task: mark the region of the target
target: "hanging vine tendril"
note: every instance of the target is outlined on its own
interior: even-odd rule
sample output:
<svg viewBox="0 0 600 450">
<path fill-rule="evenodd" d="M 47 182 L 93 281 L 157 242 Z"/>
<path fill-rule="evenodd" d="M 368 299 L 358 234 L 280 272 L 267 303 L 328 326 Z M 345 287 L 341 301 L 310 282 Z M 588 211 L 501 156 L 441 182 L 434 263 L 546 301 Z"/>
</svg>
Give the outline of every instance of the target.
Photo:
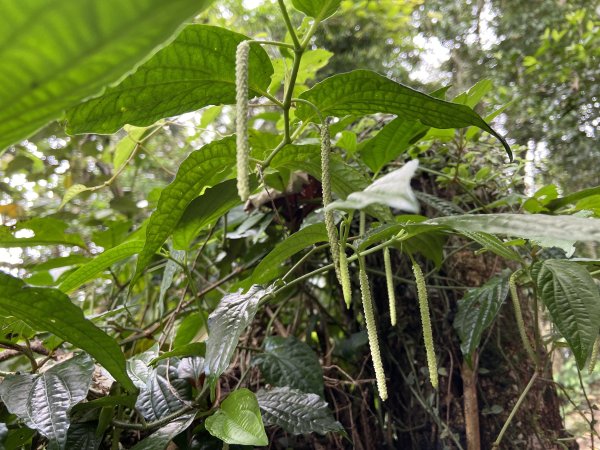
<svg viewBox="0 0 600 450">
<path fill-rule="evenodd" d="M 236 59 L 236 143 L 237 153 L 236 157 L 237 167 L 237 183 L 238 195 L 243 202 L 247 201 L 250 195 L 249 176 L 249 157 L 248 120 L 248 66 L 250 45 L 249 41 L 243 41 L 237 46 Z"/>
<path fill-rule="evenodd" d="M 421 268 L 414 260 L 412 267 L 416 282 L 423 333 L 424 340 L 426 351 L 427 361 L 430 379 L 432 385 L 436 390 L 438 387 L 438 378 L 437 365 L 434 346 L 427 291 L 424 277 Z"/>
<path fill-rule="evenodd" d="M 533 362 L 537 360 L 536 356 L 534 351 L 527 336 L 519 298 L 516 284 L 516 280 L 519 275 L 520 271 L 513 272 L 509 279 L 509 288 L 514 311 L 518 330 L 524 347 Z"/>
<path fill-rule="evenodd" d="M 377 329 L 374 314 L 371 294 L 368 277 L 366 271 L 364 256 L 359 257 L 359 278 L 366 325 L 370 349 L 380 398 L 385 401 L 388 397 L 385 375 L 382 362 L 377 333 Z"/>
</svg>

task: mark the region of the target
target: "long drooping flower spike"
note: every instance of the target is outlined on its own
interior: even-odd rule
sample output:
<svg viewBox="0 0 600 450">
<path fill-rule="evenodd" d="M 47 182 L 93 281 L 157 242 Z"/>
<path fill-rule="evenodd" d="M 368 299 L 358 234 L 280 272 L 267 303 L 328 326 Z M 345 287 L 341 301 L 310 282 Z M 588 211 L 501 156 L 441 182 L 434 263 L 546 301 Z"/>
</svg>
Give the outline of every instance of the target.
<svg viewBox="0 0 600 450">
<path fill-rule="evenodd" d="M 327 209 L 326 207 L 333 201 L 332 197 L 330 165 L 331 142 L 328 122 L 325 118 L 321 127 L 321 160 L 322 182 L 322 194 L 324 210 L 324 219 L 329 241 L 331 253 L 337 279 L 342 285 L 342 276 L 340 270 L 340 250 L 338 232 L 335 223 L 333 211 Z"/>
<path fill-rule="evenodd" d="M 344 300 L 347 307 L 349 309 L 351 305 L 352 299 L 352 294 L 350 277 L 348 264 L 346 252 L 344 243 L 340 243 L 339 247 L 340 251 L 339 257 L 340 265 L 340 269 L 341 283 Z"/>
<path fill-rule="evenodd" d="M 248 128 L 248 97 L 249 93 L 248 82 L 248 73 L 250 42 L 246 40 L 238 44 L 236 55 L 236 119 L 237 175 L 237 184 L 238 194 L 242 201 L 247 201 L 250 195 L 249 176 L 249 155 L 250 151 L 249 147 Z"/>
<path fill-rule="evenodd" d="M 390 321 L 392 326 L 395 326 L 397 322 L 396 305 L 395 291 L 394 286 L 389 247 L 385 247 L 383 251 L 384 259 L 384 267 L 385 271 L 390 313 Z"/>
<path fill-rule="evenodd" d="M 425 280 L 421 268 L 414 260 L 412 267 L 416 282 L 423 333 L 424 340 L 426 351 L 427 361 L 430 379 L 432 385 L 436 390 L 438 387 L 438 378 L 437 365 L 435 353 L 429 307 L 428 302 L 428 297 Z"/>
<path fill-rule="evenodd" d="M 379 344 L 371 294 L 364 258 L 360 255 L 359 260 L 359 278 L 364 312 L 369 344 L 378 388 L 380 398 L 385 401 L 388 397 L 385 375 L 382 362 Z"/>
<path fill-rule="evenodd" d="M 589 362 L 588 369 L 589 374 L 592 374 L 595 368 L 598 357 L 600 350 L 600 336 L 598 336 L 595 341 L 594 344 L 590 358 Z"/>
<path fill-rule="evenodd" d="M 509 279 L 509 288 L 514 311 L 518 330 L 524 347 L 532 361 L 536 362 L 537 358 L 536 355 L 527 336 L 519 298 L 516 284 L 516 280 L 519 275 L 520 271 L 513 272 Z"/>
</svg>

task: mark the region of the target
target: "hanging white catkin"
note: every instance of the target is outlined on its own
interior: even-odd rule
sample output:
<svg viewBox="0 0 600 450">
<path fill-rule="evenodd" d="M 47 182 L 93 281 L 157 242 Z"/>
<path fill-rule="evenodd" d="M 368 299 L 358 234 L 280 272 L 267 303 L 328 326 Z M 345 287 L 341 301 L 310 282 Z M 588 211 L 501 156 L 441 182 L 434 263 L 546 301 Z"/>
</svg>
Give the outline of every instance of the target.
<svg viewBox="0 0 600 450">
<path fill-rule="evenodd" d="M 382 362 L 379 344 L 371 294 L 368 277 L 366 271 L 364 258 L 359 256 L 359 278 L 365 319 L 367 330 L 369 344 L 375 373 L 376 380 L 380 398 L 385 401 L 388 397 L 385 375 Z"/>
<path fill-rule="evenodd" d="M 245 40 L 238 45 L 236 55 L 236 123 L 237 173 L 237 184 L 238 194 L 242 201 L 247 201 L 250 195 L 249 176 L 249 155 L 250 151 L 249 147 L 248 130 L 248 66 L 250 45 L 249 41 Z"/>
<path fill-rule="evenodd" d="M 324 209 L 332 202 L 330 163 L 331 142 L 329 130 L 329 126 L 325 118 L 321 127 L 321 160 L 322 182 L 322 195 Z M 340 270 L 340 250 L 338 234 L 334 218 L 333 211 L 324 211 L 324 217 L 331 253 L 336 275 L 339 282 L 343 287 L 342 277 Z"/>
<path fill-rule="evenodd" d="M 391 258 L 389 248 L 385 247 L 383 251 L 384 259 L 384 265 L 388 295 L 390 315 L 390 321 L 392 326 L 395 326 L 397 322 L 396 304 L 395 293 L 392 270 L 391 263 Z"/>
<path fill-rule="evenodd" d="M 436 390 L 438 387 L 438 378 L 437 365 L 434 346 L 427 291 L 424 277 L 420 266 L 415 262 L 413 262 L 413 271 L 416 281 L 418 298 L 422 324 L 424 341 L 426 350 L 427 361 L 430 379 L 432 385 Z"/>
<path fill-rule="evenodd" d="M 350 308 L 352 300 L 352 293 L 350 277 L 348 264 L 346 252 L 343 244 L 341 242 L 339 245 L 340 252 L 339 255 L 340 267 L 340 271 L 342 290 L 345 303 L 348 309 Z"/>
<path fill-rule="evenodd" d="M 597 362 L 598 356 L 600 349 L 600 336 L 598 336 L 595 341 L 594 344 L 590 358 L 588 368 L 588 374 L 592 374 L 595 368 Z"/>
</svg>

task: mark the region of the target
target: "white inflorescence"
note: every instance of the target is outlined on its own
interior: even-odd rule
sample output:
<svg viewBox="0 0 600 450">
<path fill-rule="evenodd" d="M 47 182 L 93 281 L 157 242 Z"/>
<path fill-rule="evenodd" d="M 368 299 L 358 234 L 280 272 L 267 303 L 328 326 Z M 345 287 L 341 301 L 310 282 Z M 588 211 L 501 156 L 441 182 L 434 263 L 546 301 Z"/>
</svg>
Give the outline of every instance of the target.
<svg viewBox="0 0 600 450">
<path fill-rule="evenodd" d="M 236 122 L 237 172 L 237 184 L 238 194 L 242 201 L 247 201 L 250 195 L 249 178 L 249 157 L 248 120 L 248 66 L 250 45 L 249 41 L 243 41 L 237 46 L 236 59 Z"/>
</svg>

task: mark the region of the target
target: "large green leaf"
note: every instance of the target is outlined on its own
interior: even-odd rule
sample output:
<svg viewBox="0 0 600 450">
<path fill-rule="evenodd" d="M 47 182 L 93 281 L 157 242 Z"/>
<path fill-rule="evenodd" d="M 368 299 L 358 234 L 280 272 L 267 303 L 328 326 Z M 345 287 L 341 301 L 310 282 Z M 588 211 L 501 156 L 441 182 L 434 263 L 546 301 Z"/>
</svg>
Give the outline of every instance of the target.
<svg viewBox="0 0 600 450">
<path fill-rule="evenodd" d="M 93 259 L 80 267 L 76 270 L 68 275 L 62 282 L 59 287 L 61 291 L 68 293 L 78 288 L 87 282 L 96 278 L 96 276 L 117 262 L 132 256 L 140 252 L 144 246 L 144 241 L 138 240 L 124 242 L 98 255 Z"/>
<path fill-rule="evenodd" d="M 78 234 L 66 233 L 68 226 L 65 222 L 51 217 L 35 218 L 27 221 L 21 222 L 12 227 L 4 226 L 0 226 L 0 246 L 5 248 L 12 247 L 24 247 L 54 245 L 67 245 L 85 247 L 85 243 Z"/>
<path fill-rule="evenodd" d="M 461 350 L 466 360 L 470 363 L 474 352 L 479 346 L 483 332 L 491 325 L 508 294 L 509 290 L 509 273 L 506 272 L 499 276 L 494 277 L 487 282 L 482 286 L 478 288 L 469 289 L 463 298 L 458 304 L 458 311 L 454 321 L 454 328 L 456 329 L 461 341 Z"/>
<path fill-rule="evenodd" d="M 585 267 L 569 260 L 547 260 L 533 267 L 533 276 L 538 288 L 539 295 L 546 306 L 554 323 L 573 351 L 579 368 L 583 367 L 591 351 L 600 327 L 600 295 L 598 287 Z"/>
<path fill-rule="evenodd" d="M 556 216 L 537 214 L 533 215 L 517 214 L 484 214 L 480 215 L 463 215 L 430 219 L 427 223 L 431 224 L 448 226 L 460 232 L 483 232 L 493 234 L 498 234 L 537 240 L 544 238 L 571 241 L 593 241 L 600 242 L 600 220 L 596 219 L 571 216 Z"/>
<path fill-rule="evenodd" d="M 252 322 L 258 307 L 258 303 L 262 298 L 270 293 L 271 289 L 264 289 L 254 284 L 244 295 L 240 292 L 226 295 L 208 318 L 209 336 L 206 342 L 205 373 L 210 376 L 216 378 L 220 376 L 228 366 L 237 345 L 240 336 L 246 327 Z"/>
<path fill-rule="evenodd" d="M 308 226 L 300 230 L 276 245 L 274 249 L 266 256 L 262 260 L 254 270 L 252 278 L 255 283 L 267 283 L 277 276 L 281 264 L 289 258 L 299 252 L 316 243 L 323 242 L 327 242 L 327 232 L 324 223 L 320 222 Z"/>
<path fill-rule="evenodd" d="M 189 204 L 176 227 L 173 233 L 173 244 L 175 248 L 184 250 L 189 249 L 194 239 L 202 229 L 208 225 L 213 223 L 231 209 L 241 203 L 237 190 L 237 180 L 228 180 L 206 190 L 202 195 L 196 198 Z"/>
<path fill-rule="evenodd" d="M 286 338 L 276 336 L 265 339 L 264 352 L 257 355 L 253 358 L 253 363 L 258 365 L 267 383 L 279 387 L 287 386 L 308 393 L 313 393 L 322 397 L 324 388 L 322 369 L 316 354 L 308 345 L 292 336 Z"/>
<path fill-rule="evenodd" d="M 14 414 L 29 427 L 38 431 L 50 441 L 52 447 L 63 449 L 66 443 L 70 421 L 68 412 L 73 406 L 86 398 L 92 379 L 94 364 L 91 358 L 86 354 L 82 354 L 58 364 L 39 375 L 21 374 L 7 376 L 0 384 L 0 396 L 9 411 Z"/>
<path fill-rule="evenodd" d="M 317 18 L 318 20 L 322 20 L 334 14 L 340 5 L 341 0 L 292 0 L 292 3 L 295 8 L 300 11 L 311 17 Z"/>
<path fill-rule="evenodd" d="M 219 27 L 204 25 L 188 25 L 171 44 L 163 49 L 119 84 L 106 90 L 102 96 L 80 104 L 67 112 L 69 133 L 93 132 L 98 133 L 113 133 L 126 124 L 147 126 L 162 118 L 177 115 L 210 105 L 235 103 L 235 58 L 237 45 L 248 38 L 240 34 Z M 249 63 L 249 88 L 252 96 L 260 95 L 267 90 L 273 70 L 269 57 L 260 45 L 254 43 L 251 47 Z"/>
<path fill-rule="evenodd" d="M 133 391 L 135 387 L 127 375 L 125 367 L 125 358 L 116 341 L 94 325 L 84 317 L 82 310 L 73 304 L 67 296 L 59 290 L 46 288 L 34 288 L 26 286 L 22 281 L 0 272 L 0 314 L 16 317 L 35 329 L 48 331 L 80 348 L 90 354 L 128 390 Z"/>
<path fill-rule="evenodd" d="M 167 2 L 160 0 L 33 0 L 0 0 L 0 59 L 2 63 L 0 70 L 0 150 L 32 133 L 50 121 L 61 116 L 62 112 L 86 98 L 99 93 L 107 84 L 115 82 L 176 32 L 181 23 L 209 5 L 211 0 L 175 0 Z"/>
<path fill-rule="evenodd" d="M 378 172 L 389 162 L 394 160 L 408 149 L 413 141 L 416 137 L 425 133 L 428 127 L 417 121 L 406 120 L 402 117 L 398 117 L 389 123 L 376 135 L 365 144 L 361 150 L 361 158 L 369 167 L 374 172 Z"/>
<path fill-rule="evenodd" d="M 418 120 L 424 125 L 442 129 L 475 126 L 490 133 L 501 141 L 508 155 L 512 158 L 512 153 L 506 140 L 490 127 L 480 116 L 467 106 L 438 99 L 395 82 L 374 72 L 366 70 L 357 70 L 351 72 L 332 76 L 317 84 L 309 90 L 301 94 L 301 98 L 314 104 L 320 111 L 323 116 L 337 116 L 380 113 L 388 113 L 395 114 L 406 120 Z M 297 117 L 306 121 L 317 121 L 317 113 L 308 105 L 301 103 L 297 107 Z"/>
<path fill-rule="evenodd" d="M 235 162 L 236 149 L 234 136 L 213 142 L 190 154 L 186 160 L 181 164 L 174 180 L 162 192 L 156 209 L 150 217 L 146 230 L 146 243 L 137 261 L 136 278 L 140 274 L 173 231 L 188 206 L 205 188 L 210 187 L 221 181 L 230 174 L 230 170 Z"/>
<path fill-rule="evenodd" d="M 95 422 L 85 422 L 83 423 L 74 423 L 69 427 L 67 439 L 65 446 L 66 449 L 89 450 L 98 450 L 103 440 L 104 436 L 102 435 L 98 436 L 97 431 L 97 427 Z"/>
<path fill-rule="evenodd" d="M 181 433 L 191 425 L 195 418 L 195 414 L 189 414 L 183 416 L 176 420 L 161 428 L 146 438 L 137 443 L 131 450 L 165 450 L 168 446 L 172 439 Z"/>
<path fill-rule="evenodd" d="M 259 407 L 257 400 L 254 394 L 247 389 L 238 389 L 228 395 L 221 405 L 220 409 L 216 411 L 213 415 L 207 418 L 205 424 L 207 431 L 214 436 L 229 444 L 234 444 L 256 446 L 264 446 L 268 445 L 268 439 L 264 429 Z"/>
<path fill-rule="evenodd" d="M 168 361 L 161 361 L 157 367 L 150 370 L 149 374 L 144 387 L 140 389 L 140 392 L 136 402 L 136 409 L 148 420 L 152 421 L 160 419 L 185 407 L 191 400 L 191 385 L 185 380 L 178 377 L 178 359 L 173 358 Z"/>
<path fill-rule="evenodd" d="M 303 392 L 287 387 L 278 387 L 268 391 L 262 390 L 257 393 L 258 402 L 266 425 L 276 425 L 293 434 L 302 434 L 315 432 L 323 435 L 332 431 L 343 431 L 342 425 L 335 420 L 326 402 L 317 395 Z"/>
</svg>

